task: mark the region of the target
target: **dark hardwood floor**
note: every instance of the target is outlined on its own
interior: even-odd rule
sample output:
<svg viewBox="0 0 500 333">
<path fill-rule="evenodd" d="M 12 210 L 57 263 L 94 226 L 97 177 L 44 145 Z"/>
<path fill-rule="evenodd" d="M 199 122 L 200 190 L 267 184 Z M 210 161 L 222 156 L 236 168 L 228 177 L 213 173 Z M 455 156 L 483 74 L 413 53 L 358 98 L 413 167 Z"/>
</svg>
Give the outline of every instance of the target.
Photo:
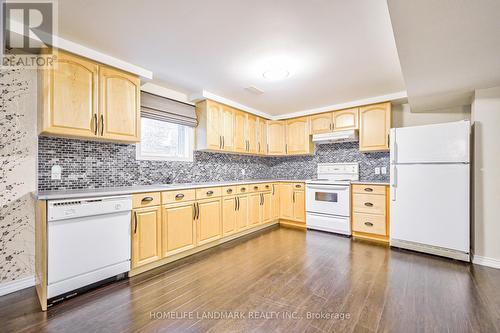
<svg viewBox="0 0 500 333">
<path fill-rule="evenodd" d="M 34 288 L 0 297 L 0 332 L 166 332 L 176 331 L 199 332 L 470 332 L 500 332 L 500 270 L 497 270 L 402 250 L 391 250 L 386 247 L 320 232 L 276 228 L 229 243 L 133 278 L 108 285 L 53 306 L 45 313 L 40 311 Z M 227 317 L 221 320 L 209 319 L 204 316 L 221 314 Z"/>
</svg>

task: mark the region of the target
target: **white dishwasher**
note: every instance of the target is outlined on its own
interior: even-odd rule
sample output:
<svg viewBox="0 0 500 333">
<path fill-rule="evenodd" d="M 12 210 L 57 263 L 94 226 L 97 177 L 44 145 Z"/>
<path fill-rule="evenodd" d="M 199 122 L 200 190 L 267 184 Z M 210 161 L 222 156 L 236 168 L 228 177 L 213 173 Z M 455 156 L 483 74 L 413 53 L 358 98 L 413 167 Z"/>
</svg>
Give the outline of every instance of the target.
<svg viewBox="0 0 500 333">
<path fill-rule="evenodd" d="M 48 283 L 47 298 L 52 298 L 116 276 L 130 270 L 131 242 L 131 217 L 132 201 L 131 196 L 118 196 L 67 200 L 57 200 L 49 201 L 47 210 L 48 234 L 47 250 L 48 256 Z"/>
</svg>

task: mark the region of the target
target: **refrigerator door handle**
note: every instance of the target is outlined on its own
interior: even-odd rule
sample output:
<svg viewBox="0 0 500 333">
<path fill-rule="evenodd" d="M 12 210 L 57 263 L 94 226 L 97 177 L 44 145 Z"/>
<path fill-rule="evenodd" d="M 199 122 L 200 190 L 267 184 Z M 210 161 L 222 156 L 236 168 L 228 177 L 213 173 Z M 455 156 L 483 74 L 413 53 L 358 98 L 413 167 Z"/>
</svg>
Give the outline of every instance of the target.
<svg viewBox="0 0 500 333">
<path fill-rule="evenodd" d="M 396 165 L 391 165 L 390 178 L 390 197 L 392 201 L 396 201 L 396 197 L 397 177 L 397 169 Z"/>
<path fill-rule="evenodd" d="M 390 151 L 391 163 L 396 163 L 397 159 L 397 152 L 396 133 L 396 128 L 395 130 L 394 128 L 390 130 L 390 141 L 389 139 L 390 147 L 389 146 Z"/>
</svg>

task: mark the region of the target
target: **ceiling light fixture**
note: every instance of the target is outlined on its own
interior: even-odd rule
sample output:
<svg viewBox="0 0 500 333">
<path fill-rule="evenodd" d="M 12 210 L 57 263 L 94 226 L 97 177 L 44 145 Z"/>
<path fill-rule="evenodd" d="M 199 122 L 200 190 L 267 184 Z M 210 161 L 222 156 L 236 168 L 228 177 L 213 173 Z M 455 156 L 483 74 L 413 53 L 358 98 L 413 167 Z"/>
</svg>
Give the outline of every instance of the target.
<svg viewBox="0 0 500 333">
<path fill-rule="evenodd" d="M 289 77 L 291 73 L 287 70 L 283 68 L 273 68 L 267 70 L 263 72 L 263 77 L 268 80 L 272 81 L 276 81 L 285 79 Z"/>
</svg>

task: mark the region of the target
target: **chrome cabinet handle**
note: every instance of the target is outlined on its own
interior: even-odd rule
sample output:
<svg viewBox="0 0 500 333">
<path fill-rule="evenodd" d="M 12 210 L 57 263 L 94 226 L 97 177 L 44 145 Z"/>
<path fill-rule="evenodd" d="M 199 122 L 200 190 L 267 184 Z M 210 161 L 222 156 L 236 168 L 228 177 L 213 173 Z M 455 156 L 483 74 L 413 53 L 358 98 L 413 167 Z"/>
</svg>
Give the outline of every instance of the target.
<svg viewBox="0 0 500 333">
<path fill-rule="evenodd" d="M 135 235 L 137 231 L 138 221 L 137 211 L 134 211 L 134 233 Z"/>
<path fill-rule="evenodd" d="M 239 212 L 240 205 L 240 201 L 238 196 L 237 198 L 237 209 Z"/>
<path fill-rule="evenodd" d="M 240 190 L 243 192 L 247 191 L 246 190 L 245 186 L 244 188 L 243 186 Z"/>
<path fill-rule="evenodd" d="M 181 194 L 177 194 L 175 197 L 176 199 L 180 199 L 184 198 L 184 194 L 180 193 Z"/>
<path fill-rule="evenodd" d="M 222 149 L 226 148 L 225 147 L 225 138 L 226 137 L 222 136 Z"/>
<path fill-rule="evenodd" d="M 268 189 L 269 187 L 269 185 L 266 185 L 265 188 Z"/>
<path fill-rule="evenodd" d="M 261 149 L 260 145 L 260 142 L 258 142 L 258 151 L 259 153 Z"/>
<path fill-rule="evenodd" d="M 219 136 L 219 149 L 222 149 L 222 136 Z"/>
<path fill-rule="evenodd" d="M 234 211 L 238 210 L 237 209 L 237 197 L 235 197 L 234 200 Z"/>
<path fill-rule="evenodd" d="M 154 200 L 154 198 L 150 196 L 146 197 L 145 197 L 140 201 L 143 202 L 150 202 Z"/>
<path fill-rule="evenodd" d="M 372 227 L 373 225 L 373 223 L 369 222 L 365 222 L 364 224 L 369 227 Z"/>
<path fill-rule="evenodd" d="M 373 189 L 371 188 L 364 188 L 364 191 L 369 192 L 373 192 Z"/>
<path fill-rule="evenodd" d="M 193 203 L 193 220 L 197 219 L 196 218 L 196 213 L 197 215 L 196 208 L 196 203 Z"/>
<path fill-rule="evenodd" d="M 197 210 L 197 214 L 196 219 L 199 220 L 200 214 L 200 212 L 199 203 L 196 203 Z"/>
<path fill-rule="evenodd" d="M 102 113 L 100 117 L 101 121 L 101 131 L 100 135 L 103 136 L 104 126 L 104 118 Z"/>
<path fill-rule="evenodd" d="M 214 192 L 211 190 L 209 191 L 207 191 L 206 194 L 210 196 L 211 194 L 212 196 Z"/>
<path fill-rule="evenodd" d="M 93 118 L 94 122 L 94 135 L 97 135 L 98 133 L 98 118 L 96 113 L 95 113 Z"/>
<path fill-rule="evenodd" d="M 276 194 L 275 193 L 275 186 L 273 183 L 272 188 L 272 195 Z"/>
<path fill-rule="evenodd" d="M 293 194 L 292 198 L 294 203 L 295 203 L 295 192 L 293 192 Z"/>
<path fill-rule="evenodd" d="M 296 184 L 295 187 L 297 188 L 301 188 L 301 185 L 300 184 Z"/>
<path fill-rule="evenodd" d="M 373 203 L 367 202 L 363 204 L 368 207 L 373 207 Z"/>
<path fill-rule="evenodd" d="M 254 186 L 254 188 L 256 191 L 259 187 L 258 186 Z"/>
<path fill-rule="evenodd" d="M 232 193 L 232 189 L 227 189 L 226 193 L 227 192 L 228 193 Z"/>
</svg>

